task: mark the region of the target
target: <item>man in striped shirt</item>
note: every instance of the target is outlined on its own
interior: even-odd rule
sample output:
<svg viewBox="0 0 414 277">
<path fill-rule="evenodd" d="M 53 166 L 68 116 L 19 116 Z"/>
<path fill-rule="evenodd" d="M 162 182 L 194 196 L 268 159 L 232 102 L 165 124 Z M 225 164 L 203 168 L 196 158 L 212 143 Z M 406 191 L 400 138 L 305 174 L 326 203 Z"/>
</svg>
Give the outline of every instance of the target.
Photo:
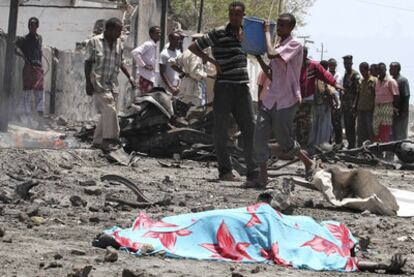
<svg viewBox="0 0 414 277">
<path fill-rule="evenodd" d="M 227 149 L 228 131 L 231 113 L 233 115 L 240 128 L 243 138 L 243 146 L 247 168 L 247 182 L 256 182 L 258 174 L 257 164 L 253 161 L 253 150 L 254 120 L 251 95 L 248 88 L 249 78 L 247 68 L 247 57 L 241 46 L 241 42 L 243 33 L 242 22 L 245 12 L 245 5 L 240 2 L 234 2 L 229 5 L 229 22 L 226 26 L 215 29 L 211 31 L 193 43 L 189 48 L 194 54 L 200 57 L 205 61 L 212 63 L 216 67 L 217 77 L 214 89 L 214 99 L 213 103 L 214 115 L 214 131 L 215 149 L 218 162 L 219 178 L 226 181 L 239 181 L 232 173 L 232 165 Z M 202 51 L 208 47 L 212 48 L 213 59 Z"/>
</svg>

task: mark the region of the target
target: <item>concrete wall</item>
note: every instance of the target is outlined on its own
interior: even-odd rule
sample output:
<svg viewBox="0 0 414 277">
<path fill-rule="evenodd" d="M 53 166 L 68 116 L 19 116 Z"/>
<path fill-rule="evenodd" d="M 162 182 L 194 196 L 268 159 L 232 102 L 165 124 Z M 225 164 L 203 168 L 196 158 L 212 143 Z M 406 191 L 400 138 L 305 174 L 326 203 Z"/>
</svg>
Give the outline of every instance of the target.
<svg viewBox="0 0 414 277">
<path fill-rule="evenodd" d="M 144 42 L 149 39 L 148 31 L 150 27 L 156 25 L 160 26 L 161 14 L 161 0 L 141 0 L 139 6 L 139 21 L 143 24 L 139 24 L 138 31 L 138 46 Z"/>
<path fill-rule="evenodd" d="M 38 17 L 40 21 L 40 26 L 38 32 L 42 35 L 44 44 L 45 45 L 57 48 L 62 50 L 75 49 L 76 42 L 82 42 L 90 36 L 95 22 L 99 19 L 107 19 L 111 17 L 115 17 L 122 18 L 124 12 L 119 9 L 94 7 L 90 5 L 88 7 L 70 6 L 70 0 L 36 1 L 31 0 L 24 5 L 35 4 L 31 6 L 20 6 L 19 9 L 17 34 L 21 36 L 28 33 L 27 25 L 28 19 L 33 16 Z M 9 12 L 9 0 L 0 0 L 0 28 L 7 32 Z M 47 2 L 54 5 L 50 7 L 41 4 Z"/>
</svg>

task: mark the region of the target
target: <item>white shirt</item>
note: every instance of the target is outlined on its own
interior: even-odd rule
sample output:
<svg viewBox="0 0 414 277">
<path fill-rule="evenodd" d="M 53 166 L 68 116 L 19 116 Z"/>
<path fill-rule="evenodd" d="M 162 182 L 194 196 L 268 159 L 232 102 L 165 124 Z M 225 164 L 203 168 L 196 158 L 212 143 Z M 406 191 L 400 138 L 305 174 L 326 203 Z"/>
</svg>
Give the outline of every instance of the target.
<svg viewBox="0 0 414 277">
<path fill-rule="evenodd" d="M 170 59 L 170 63 L 179 67 L 186 75 L 182 80 L 180 86 L 180 92 L 177 97 L 185 103 L 192 104 L 197 106 L 201 106 L 202 92 L 202 85 L 200 81 L 207 78 L 206 68 L 203 64 L 202 59 L 197 56 L 187 49 L 175 59 Z"/>
<path fill-rule="evenodd" d="M 160 54 L 160 61 L 159 63 L 166 66 L 166 69 L 165 74 L 168 80 L 172 86 L 178 86 L 180 83 L 179 73 L 173 69 L 172 68 L 169 62 L 170 59 L 173 59 L 177 57 L 181 54 L 181 51 L 177 49 L 175 50 L 168 49 L 164 49 Z M 161 78 L 160 83 L 162 87 L 169 91 L 168 87 Z"/>
<path fill-rule="evenodd" d="M 145 42 L 131 52 L 132 56 L 138 65 L 137 70 L 137 75 L 138 75 L 154 83 L 155 83 L 156 74 L 155 72 L 157 56 L 157 44 L 152 40 L 150 40 Z M 151 65 L 154 69 L 151 71 L 145 68 L 143 68 L 147 65 Z"/>
</svg>

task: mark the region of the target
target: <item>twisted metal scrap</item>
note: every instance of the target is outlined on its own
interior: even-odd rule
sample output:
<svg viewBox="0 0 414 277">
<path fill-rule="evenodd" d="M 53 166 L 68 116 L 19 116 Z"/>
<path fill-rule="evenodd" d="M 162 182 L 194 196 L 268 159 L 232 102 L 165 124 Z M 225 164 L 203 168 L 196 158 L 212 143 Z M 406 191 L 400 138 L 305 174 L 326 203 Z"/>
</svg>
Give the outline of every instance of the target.
<svg viewBox="0 0 414 277">
<path fill-rule="evenodd" d="M 111 196 L 107 196 L 105 200 L 111 201 L 130 206 L 134 208 L 147 208 L 156 205 L 161 205 L 163 206 L 171 204 L 171 199 L 166 198 L 160 201 L 155 201 L 144 194 L 138 186 L 138 185 L 134 183 L 128 179 L 118 175 L 106 175 L 101 177 L 101 181 L 107 181 L 122 184 L 129 188 L 137 197 L 136 202 L 132 202 L 124 200 Z"/>
<path fill-rule="evenodd" d="M 400 141 L 395 141 L 387 143 L 375 143 L 365 142 L 361 147 L 347 150 L 333 150 L 325 152 L 315 146 L 319 153 L 315 156 L 317 156 L 327 163 L 334 163 L 340 161 L 349 162 L 357 164 L 362 164 L 374 166 L 377 165 L 382 165 L 388 168 L 397 169 L 398 165 L 392 162 L 386 161 L 378 157 L 378 154 L 385 152 L 391 152 L 397 155 L 397 156 L 402 163 L 414 163 L 414 143 L 409 140 L 402 140 Z"/>
</svg>

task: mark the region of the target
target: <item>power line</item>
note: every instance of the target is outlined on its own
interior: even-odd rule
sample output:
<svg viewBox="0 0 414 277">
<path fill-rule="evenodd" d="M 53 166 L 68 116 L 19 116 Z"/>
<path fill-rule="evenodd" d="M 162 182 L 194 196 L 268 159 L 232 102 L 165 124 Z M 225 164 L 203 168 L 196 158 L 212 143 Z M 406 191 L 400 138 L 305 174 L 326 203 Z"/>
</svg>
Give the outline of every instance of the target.
<svg viewBox="0 0 414 277">
<path fill-rule="evenodd" d="M 375 2 L 364 0 L 354 0 L 354 1 L 366 4 L 382 7 L 389 8 L 393 9 L 407 12 L 411 12 L 414 13 L 414 9 L 409 9 L 396 6 L 385 4 Z"/>
</svg>

